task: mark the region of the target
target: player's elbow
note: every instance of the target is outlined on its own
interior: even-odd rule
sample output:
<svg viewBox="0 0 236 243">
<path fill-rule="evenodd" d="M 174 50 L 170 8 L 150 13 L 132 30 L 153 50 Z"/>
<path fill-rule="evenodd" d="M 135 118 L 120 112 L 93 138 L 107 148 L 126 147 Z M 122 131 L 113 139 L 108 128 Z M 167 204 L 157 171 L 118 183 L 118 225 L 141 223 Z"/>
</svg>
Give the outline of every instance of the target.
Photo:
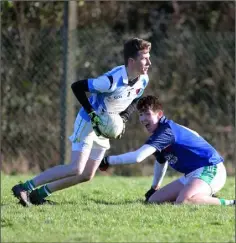
<svg viewBox="0 0 236 243">
<path fill-rule="evenodd" d="M 87 92 L 89 90 L 88 85 L 88 80 L 86 79 L 84 80 L 80 80 L 75 82 L 71 84 L 71 88 L 74 93 L 78 93 L 82 91 L 83 93 L 83 91 Z"/>
<path fill-rule="evenodd" d="M 71 84 L 71 88 L 73 91 L 76 90 L 76 89 L 78 85 L 78 81 L 75 82 Z"/>
<path fill-rule="evenodd" d="M 141 156 L 136 156 L 135 161 L 137 163 L 141 163 L 143 161 L 143 157 Z"/>
<path fill-rule="evenodd" d="M 71 84 L 71 88 L 74 94 L 76 95 L 78 92 L 78 82 L 75 82 Z"/>
</svg>

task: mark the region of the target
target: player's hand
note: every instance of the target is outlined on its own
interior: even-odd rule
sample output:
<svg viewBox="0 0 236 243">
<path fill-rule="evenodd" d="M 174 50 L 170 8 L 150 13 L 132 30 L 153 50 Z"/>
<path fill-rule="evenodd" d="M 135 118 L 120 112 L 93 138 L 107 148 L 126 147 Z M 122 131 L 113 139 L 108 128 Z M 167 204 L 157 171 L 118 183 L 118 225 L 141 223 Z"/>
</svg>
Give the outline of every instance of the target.
<svg viewBox="0 0 236 243">
<path fill-rule="evenodd" d="M 109 165 L 107 158 L 109 158 L 107 156 L 103 158 L 99 166 L 99 169 L 102 171 L 106 171 L 108 169 Z"/>
<path fill-rule="evenodd" d="M 123 129 L 121 133 L 122 134 L 120 134 L 115 138 L 117 139 L 121 139 L 123 136 L 124 135 L 126 126 L 125 121 L 122 116 L 123 122 Z"/>
<path fill-rule="evenodd" d="M 88 114 L 91 120 L 91 122 L 93 129 L 97 136 L 99 136 L 103 135 L 98 126 L 99 125 L 103 124 L 102 123 L 101 119 L 100 118 L 96 113 L 94 110 L 93 112 L 92 112 Z"/>
<path fill-rule="evenodd" d="M 152 186 L 145 194 L 145 202 L 148 202 L 149 198 L 159 189 L 154 189 Z"/>
</svg>

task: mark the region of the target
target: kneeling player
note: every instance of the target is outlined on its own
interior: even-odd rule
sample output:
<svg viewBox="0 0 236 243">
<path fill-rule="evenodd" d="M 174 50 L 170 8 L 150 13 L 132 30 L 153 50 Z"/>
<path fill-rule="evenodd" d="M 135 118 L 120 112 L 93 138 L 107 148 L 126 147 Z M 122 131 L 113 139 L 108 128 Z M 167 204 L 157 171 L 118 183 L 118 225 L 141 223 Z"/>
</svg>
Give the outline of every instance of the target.
<svg viewBox="0 0 236 243">
<path fill-rule="evenodd" d="M 99 166 L 100 170 L 106 170 L 109 165 L 140 163 L 150 155 L 154 155 L 156 159 L 154 170 L 154 174 L 153 183 L 151 189 L 145 194 L 147 202 L 156 203 L 173 202 L 177 204 L 184 203 L 200 204 L 223 205 L 231 205 L 235 204 L 235 200 L 227 200 L 220 198 L 212 197 L 212 195 L 222 189 L 226 181 L 226 171 L 223 163 L 223 159 L 213 147 L 196 132 L 188 128 L 178 124 L 173 121 L 166 118 L 163 113 L 162 106 L 158 98 L 151 96 L 147 96 L 140 99 L 137 105 L 140 121 L 146 128 L 148 132 L 152 134 L 141 148 L 135 151 L 115 156 L 109 156 L 104 158 Z M 161 183 L 166 171 L 168 164 L 175 170 L 184 174 L 182 177 L 161 188 L 160 187 Z"/>
</svg>

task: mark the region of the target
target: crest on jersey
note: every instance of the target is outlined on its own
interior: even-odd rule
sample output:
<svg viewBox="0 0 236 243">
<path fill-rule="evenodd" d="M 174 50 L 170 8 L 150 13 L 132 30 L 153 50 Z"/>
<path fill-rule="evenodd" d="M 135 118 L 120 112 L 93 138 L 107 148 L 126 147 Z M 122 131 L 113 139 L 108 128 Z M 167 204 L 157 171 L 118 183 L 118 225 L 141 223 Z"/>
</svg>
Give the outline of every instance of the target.
<svg viewBox="0 0 236 243">
<path fill-rule="evenodd" d="M 175 154 L 171 145 L 167 147 L 162 151 L 162 152 L 165 159 L 165 161 L 167 161 L 171 164 L 173 165 L 174 164 L 178 162 L 178 158 Z"/>
<path fill-rule="evenodd" d="M 136 89 L 136 93 L 137 95 L 141 93 L 143 90 L 144 89 L 139 88 L 141 89 Z"/>
</svg>

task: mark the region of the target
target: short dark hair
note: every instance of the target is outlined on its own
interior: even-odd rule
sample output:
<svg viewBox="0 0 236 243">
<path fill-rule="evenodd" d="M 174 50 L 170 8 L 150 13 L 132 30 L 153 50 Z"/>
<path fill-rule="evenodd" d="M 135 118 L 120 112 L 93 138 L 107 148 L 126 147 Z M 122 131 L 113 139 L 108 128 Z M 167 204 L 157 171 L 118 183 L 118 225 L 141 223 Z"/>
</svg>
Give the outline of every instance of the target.
<svg viewBox="0 0 236 243">
<path fill-rule="evenodd" d="M 158 97 L 150 95 L 146 95 L 148 96 L 142 96 L 144 97 L 140 98 L 137 104 L 137 109 L 139 112 L 148 110 L 149 109 L 150 109 L 155 112 L 156 111 L 161 110 L 163 109 L 162 104 L 159 99 Z"/>
<path fill-rule="evenodd" d="M 129 57 L 130 58 L 136 58 L 139 51 L 147 49 L 151 50 L 151 43 L 142 39 L 137 38 L 133 38 L 125 42 L 124 47 L 124 56 L 125 66 L 127 66 Z"/>
</svg>

